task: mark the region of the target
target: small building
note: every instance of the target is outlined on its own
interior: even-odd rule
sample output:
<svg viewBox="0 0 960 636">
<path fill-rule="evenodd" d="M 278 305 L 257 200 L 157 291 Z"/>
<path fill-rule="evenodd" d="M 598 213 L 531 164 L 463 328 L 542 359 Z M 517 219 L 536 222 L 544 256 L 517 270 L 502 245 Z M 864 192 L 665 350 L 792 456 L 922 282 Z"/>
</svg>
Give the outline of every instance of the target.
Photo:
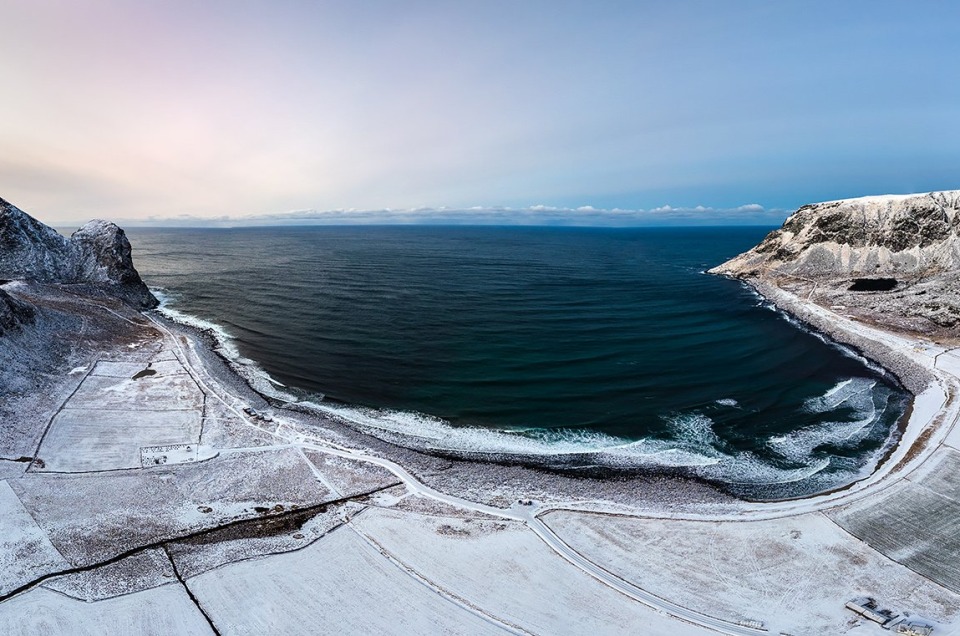
<svg viewBox="0 0 960 636">
<path fill-rule="evenodd" d="M 934 630 L 933 626 L 920 621 L 910 620 L 904 620 L 893 627 L 891 631 L 896 634 L 900 634 L 904 636 L 931 636 Z"/>
<path fill-rule="evenodd" d="M 845 606 L 849 609 L 885 627 L 900 616 L 892 610 L 880 608 L 876 600 L 871 597 L 860 597 L 847 602 Z"/>
</svg>

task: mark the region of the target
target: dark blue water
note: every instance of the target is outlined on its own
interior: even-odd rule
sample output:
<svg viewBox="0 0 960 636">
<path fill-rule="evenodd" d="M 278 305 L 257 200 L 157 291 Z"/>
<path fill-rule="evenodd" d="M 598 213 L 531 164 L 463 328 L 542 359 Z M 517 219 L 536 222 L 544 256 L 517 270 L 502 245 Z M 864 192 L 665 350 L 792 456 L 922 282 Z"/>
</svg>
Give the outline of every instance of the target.
<svg viewBox="0 0 960 636">
<path fill-rule="evenodd" d="M 876 370 L 785 320 L 737 282 L 701 273 L 759 242 L 768 228 L 650 229 L 379 227 L 297 228 L 131 230 L 136 264 L 147 283 L 163 291 L 173 309 L 223 326 L 241 355 L 299 394 L 324 394 L 323 404 L 363 424 L 407 436 L 411 445 L 478 452 L 515 453 L 604 466 L 674 466 L 723 483 L 755 485 L 782 482 L 807 491 L 850 481 L 877 460 L 907 400 Z"/>
</svg>

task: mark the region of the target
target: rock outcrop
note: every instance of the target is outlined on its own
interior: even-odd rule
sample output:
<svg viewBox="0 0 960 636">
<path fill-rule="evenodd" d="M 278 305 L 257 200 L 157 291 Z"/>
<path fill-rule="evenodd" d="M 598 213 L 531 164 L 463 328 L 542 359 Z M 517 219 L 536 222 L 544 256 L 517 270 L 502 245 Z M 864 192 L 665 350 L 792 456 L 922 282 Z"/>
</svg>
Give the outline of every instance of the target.
<svg viewBox="0 0 960 636">
<path fill-rule="evenodd" d="M 0 198 L 0 279 L 78 285 L 82 284 L 94 286 L 129 302 L 139 308 L 153 308 L 159 303 L 143 282 L 133 265 L 130 244 L 122 229 L 112 223 L 100 220 L 91 221 L 78 230 L 69 239 Z"/>
<path fill-rule="evenodd" d="M 789 217 L 781 228 L 771 233 L 755 248 L 715 268 L 710 272 L 739 276 L 758 276 L 767 277 L 794 276 L 818 279 L 829 279 L 841 277 L 886 276 L 914 279 L 960 269 L 960 190 L 912 195 L 880 196 L 805 205 Z"/>
<path fill-rule="evenodd" d="M 20 326 L 32 322 L 35 315 L 35 311 L 33 307 L 15 298 L 0 288 L 0 336 L 19 327 Z"/>
<path fill-rule="evenodd" d="M 714 268 L 709 272 L 743 279 L 754 284 L 774 285 L 861 319 L 890 327 L 948 338 L 957 338 L 956 328 L 960 321 L 960 190 L 921 194 L 877 196 L 805 205 L 788 217 L 781 228 L 772 232 L 756 247 Z"/>
</svg>

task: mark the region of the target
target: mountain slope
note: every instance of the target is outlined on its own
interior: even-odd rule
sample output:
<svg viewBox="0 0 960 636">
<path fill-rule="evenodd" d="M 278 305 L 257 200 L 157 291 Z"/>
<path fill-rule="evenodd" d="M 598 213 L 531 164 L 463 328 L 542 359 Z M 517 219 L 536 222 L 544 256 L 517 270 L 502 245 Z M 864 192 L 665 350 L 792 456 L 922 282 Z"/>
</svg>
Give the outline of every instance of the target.
<svg viewBox="0 0 960 636">
<path fill-rule="evenodd" d="M 714 268 L 709 272 L 743 279 L 755 286 L 771 285 L 791 292 L 861 320 L 915 333 L 921 333 L 946 339 L 957 339 L 960 318 L 960 190 L 922 194 L 877 196 L 805 205 L 788 217 L 781 228 L 772 232 L 754 248 Z"/>
<path fill-rule="evenodd" d="M 912 279 L 960 269 L 960 190 L 924 194 L 877 196 L 805 205 L 789 217 L 780 229 L 771 233 L 756 247 L 715 268 L 710 272 L 738 276 L 831 278 L 857 276 L 899 276 Z"/>
<path fill-rule="evenodd" d="M 100 220 L 90 221 L 68 239 L 8 202 L 0 198 L 0 279 L 76 285 L 91 285 L 129 302 L 139 308 L 153 308 L 159 303 L 146 287 L 133 265 L 131 246 L 122 229 L 112 223 Z"/>
</svg>

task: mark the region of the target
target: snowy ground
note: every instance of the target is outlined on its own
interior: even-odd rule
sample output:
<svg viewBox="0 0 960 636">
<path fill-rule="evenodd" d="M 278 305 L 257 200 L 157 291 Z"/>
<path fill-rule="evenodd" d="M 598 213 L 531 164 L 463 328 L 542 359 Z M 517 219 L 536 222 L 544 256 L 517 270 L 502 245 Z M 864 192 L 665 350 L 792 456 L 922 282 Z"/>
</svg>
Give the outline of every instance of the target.
<svg viewBox="0 0 960 636">
<path fill-rule="evenodd" d="M 853 615 L 836 600 L 861 596 L 874 596 L 893 607 L 907 609 L 946 622 L 955 620 L 960 607 L 959 597 L 855 540 L 821 513 L 811 513 L 764 521 L 721 521 L 699 522 L 657 520 L 557 511 L 545 515 L 545 521 L 575 550 L 617 575 L 664 598 L 682 599 L 696 610 L 730 621 L 761 620 L 774 632 L 840 634 L 849 629 Z"/>
<path fill-rule="evenodd" d="M 491 634 L 503 633 L 498 625 L 435 592 L 394 564 L 349 528 L 338 528 L 306 548 L 265 558 L 237 562 L 188 580 L 188 585 L 224 634 L 302 634 L 333 633 L 356 634 Z"/>
<path fill-rule="evenodd" d="M 501 468 L 506 478 L 496 481 L 497 466 L 477 467 L 482 476 L 459 491 L 453 486 L 466 469 L 318 425 L 297 412 L 270 406 L 212 364 L 202 340 L 189 332 L 121 316 L 140 334 L 96 355 L 77 354 L 51 388 L 40 422 L 18 421 L 30 444 L 5 434 L 3 443 L 27 456 L 0 461 L 0 634 L 511 633 L 560 634 L 886 634 L 843 606 L 856 595 L 875 596 L 881 605 L 938 623 L 936 634 L 959 633 L 960 575 L 954 558 L 960 548 L 960 451 L 954 426 L 958 411 L 960 355 L 939 345 L 881 332 L 807 305 L 839 328 L 888 348 L 925 372 L 928 384 L 916 401 L 902 442 L 876 473 L 849 488 L 801 500 L 769 503 L 718 501 L 657 508 L 640 492 L 633 503 L 620 485 L 612 484 L 610 498 L 594 482 L 578 497 L 574 479 L 550 493 L 551 477 L 527 491 L 515 468 Z M 251 417 L 242 409 L 253 402 L 269 419 Z"/>
<path fill-rule="evenodd" d="M 831 519 L 878 551 L 951 590 L 960 593 L 960 516 L 960 452 L 945 447 L 940 449 L 930 461 L 933 465 L 923 474 L 909 477 L 883 492 L 869 498 L 830 512 Z"/>
<path fill-rule="evenodd" d="M 0 604 L 0 632 L 10 636 L 34 636 L 40 634 L 82 636 L 172 635 L 187 636 L 212 634 L 211 628 L 180 585 L 174 583 L 90 603 L 68 597 L 43 587 L 31 590 Z"/>
</svg>

